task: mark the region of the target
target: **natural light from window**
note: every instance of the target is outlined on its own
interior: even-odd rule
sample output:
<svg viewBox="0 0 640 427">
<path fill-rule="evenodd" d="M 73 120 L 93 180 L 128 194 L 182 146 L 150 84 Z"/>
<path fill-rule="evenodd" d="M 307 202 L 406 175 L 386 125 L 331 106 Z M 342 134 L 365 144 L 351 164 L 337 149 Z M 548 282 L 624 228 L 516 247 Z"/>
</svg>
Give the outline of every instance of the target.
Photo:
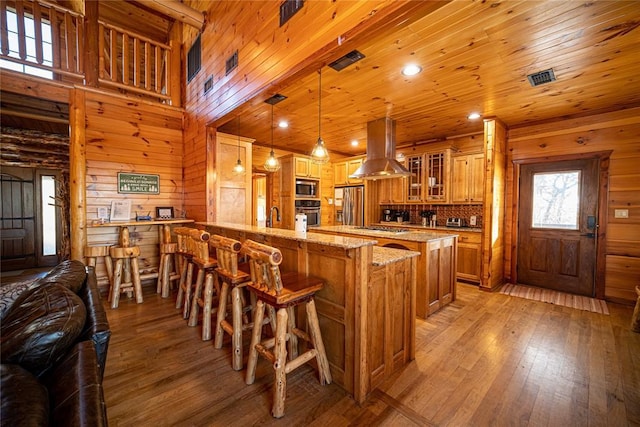
<svg viewBox="0 0 640 427">
<path fill-rule="evenodd" d="M 41 178 L 41 192 L 42 198 L 41 203 L 42 209 L 42 252 L 44 256 L 52 255 L 56 255 L 56 224 L 55 191 L 55 176 L 43 176 Z"/>
<path fill-rule="evenodd" d="M 15 12 L 10 10 L 6 10 L 9 54 L 8 56 L 19 59 L 19 50 L 18 27 L 17 16 Z M 36 54 L 36 46 L 35 27 L 33 18 L 25 16 L 24 21 L 26 52 L 27 56 L 26 61 L 37 63 Z M 0 59 L 0 67 L 3 68 L 41 77 L 51 79 L 53 78 L 53 72 L 28 65 L 18 63 L 3 59 Z M 41 22 L 43 65 L 52 66 L 52 42 L 51 27 L 49 23 L 44 21 Z"/>
<path fill-rule="evenodd" d="M 544 228 L 567 229 L 578 230 L 579 194 L 580 171 L 567 171 L 565 172 L 541 173 L 534 174 L 533 181 L 534 188 L 533 195 L 533 209 L 532 226 L 535 228 Z"/>
</svg>

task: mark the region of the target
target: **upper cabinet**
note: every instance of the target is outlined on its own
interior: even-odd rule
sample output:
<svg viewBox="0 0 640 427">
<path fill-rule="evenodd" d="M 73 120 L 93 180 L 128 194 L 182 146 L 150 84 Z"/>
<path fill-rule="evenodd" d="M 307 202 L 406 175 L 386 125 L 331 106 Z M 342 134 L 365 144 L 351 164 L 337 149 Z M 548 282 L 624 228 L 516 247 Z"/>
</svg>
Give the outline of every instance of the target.
<svg viewBox="0 0 640 427">
<path fill-rule="evenodd" d="M 444 203 L 448 202 L 448 189 L 450 181 L 449 169 L 448 165 L 450 157 L 450 150 L 425 153 L 424 154 L 407 156 L 407 168 L 412 174 L 407 180 L 406 202 L 419 202 Z"/>
<path fill-rule="evenodd" d="M 452 194 L 451 201 L 454 203 L 482 203 L 484 191 L 484 156 L 481 152 L 477 154 L 471 154 L 460 156 L 454 156 L 452 159 Z"/>
<path fill-rule="evenodd" d="M 405 190 L 407 186 L 407 177 L 399 177 L 397 178 L 393 178 L 381 179 L 374 181 L 377 189 L 377 200 L 379 204 L 400 204 L 405 202 Z"/>
<path fill-rule="evenodd" d="M 363 158 L 356 158 L 345 161 L 334 163 L 334 186 L 359 185 L 363 183 L 363 179 L 353 178 L 348 177 L 355 172 L 363 163 Z"/>
<path fill-rule="evenodd" d="M 322 169 L 320 164 L 314 163 L 309 157 L 293 156 L 295 176 L 298 177 L 305 177 L 317 179 L 320 179 L 322 175 Z"/>
</svg>

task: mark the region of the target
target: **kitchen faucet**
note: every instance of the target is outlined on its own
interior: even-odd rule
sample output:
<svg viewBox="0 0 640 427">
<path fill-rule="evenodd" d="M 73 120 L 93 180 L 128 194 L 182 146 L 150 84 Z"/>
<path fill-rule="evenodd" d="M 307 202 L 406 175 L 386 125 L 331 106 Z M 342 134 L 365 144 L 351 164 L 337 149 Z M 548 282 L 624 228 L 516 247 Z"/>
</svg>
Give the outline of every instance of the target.
<svg viewBox="0 0 640 427">
<path fill-rule="evenodd" d="M 282 220 L 281 219 L 279 210 L 277 206 L 272 206 L 269 212 L 269 218 L 268 218 L 266 226 L 269 227 L 273 227 L 273 212 L 275 208 L 276 214 L 276 219 L 278 222 Z"/>
</svg>

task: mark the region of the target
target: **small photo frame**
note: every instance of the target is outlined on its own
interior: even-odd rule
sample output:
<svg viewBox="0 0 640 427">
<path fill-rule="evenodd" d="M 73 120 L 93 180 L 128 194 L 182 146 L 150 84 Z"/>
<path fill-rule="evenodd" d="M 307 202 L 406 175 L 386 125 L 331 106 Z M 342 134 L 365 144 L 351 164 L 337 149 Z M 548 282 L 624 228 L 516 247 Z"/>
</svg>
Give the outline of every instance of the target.
<svg viewBox="0 0 640 427">
<path fill-rule="evenodd" d="M 116 201 L 114 200 L 111 204 L 110 221 L 129 221 L 131 218 L 130 214 L 131 210 L 131 200 L 120 200 Z"/>
<path fill-rule="evenodd" d="M 156 207 L 156 219 L 173 219 L 174 217 L 174 211 L 173 207 Z"/>
<path fill-rule="evenodd" d="M 98 219 L 107 220 L 110 218 L 109 215 L 109 209 L 106 207 L 98 207 L 97 210 L 97 217 Z"/>
</svg>

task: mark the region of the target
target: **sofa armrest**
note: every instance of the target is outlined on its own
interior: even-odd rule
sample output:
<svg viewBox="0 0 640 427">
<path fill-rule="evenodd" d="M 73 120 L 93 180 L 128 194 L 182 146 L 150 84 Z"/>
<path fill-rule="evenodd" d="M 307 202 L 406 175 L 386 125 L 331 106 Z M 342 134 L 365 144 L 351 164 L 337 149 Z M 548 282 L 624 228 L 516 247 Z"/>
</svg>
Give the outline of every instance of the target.
<svg viewBox="0 0 640 427">
<path fill-rule="evenodd" d="M 102 303 L 97 283 L 95 271 L 94 267 L 87 267 L 87 272 L 86 281 L 78 293 L 85 305 L 87 313 L 87 317 L 84 330 L 78 340 L 91 340 L 95 346 L 98 362 L 100 369 L 100 381 L 103 378 L 111 332 L 106 312 Z"/>
<path fill-rule="evenodd" d="M 81 341 L 76 344 L 59 364 L 42 379 L 49 392 L 51 425 L 63 425 L 72 427 L 83 426 L 107 426 L 106 406 L 104 398 L 96 352 L 93 344 L 89 341 Z"/>
</svg>

